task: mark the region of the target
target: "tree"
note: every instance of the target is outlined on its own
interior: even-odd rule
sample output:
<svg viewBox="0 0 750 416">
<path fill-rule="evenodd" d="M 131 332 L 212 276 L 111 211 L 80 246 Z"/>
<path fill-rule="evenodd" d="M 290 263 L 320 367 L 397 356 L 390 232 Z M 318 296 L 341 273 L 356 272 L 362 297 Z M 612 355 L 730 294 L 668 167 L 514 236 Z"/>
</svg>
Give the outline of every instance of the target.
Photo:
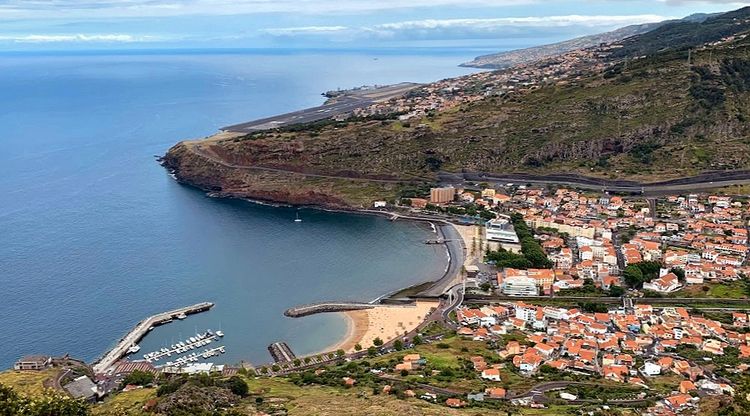
<svg viewBox="0 0 750 416">
<path fill-rule="evenodd" d="M 373 357 L 377 355 L 377 348 L 373 346 L 372 346 L 367 349 L 367 355 L 371 357 Z"/>
<path fill-rule="evenodd" d="M 361 344 L 357 343 L 354 347 L 355 351 L 361 351 L 362 349 L 362 348 Z"/>
<path fill-rule="evenodd" d="M 623 272 L 623 277 L 626 283 L 631 287 L 635 288 L 639 288 L 643 283 L 645 279 L 643 273 L 639 267 L 634 264 L 626 266 Z"/>
<path fill-rule="evenodd" d="M 423 338 L 419 335 L 415 335 L 412 340 L 413 344 L 416 345 L 420 345 L 424 343 Z"/>
<path fill-rule="evenodd" d="M 151 384 L 154 380 L 154 375 L 149 372 L 139 370 L 135 370 L 124 378 L 122 382 L 123 386 L 129 385 L 133 385 L 144 386 Z"/>
<path fill-rule="evenodd" d="M 625 290 L 621 287 L 616 285 L 611 285 L 609 291 L 610 296 L 615 297 L 621 297 L 625 294 Z"/>
<path fill-rule="evenodd" d="M 409 375 L 409 371 L 405 369 L 403 369 L 402 371 L 401 369 L 400 375 L 403 377 L 405 377 Z"/>
<path fill-rule="evenodd" d="M 591 302 L 582 302 L 584 303 L 579 303 L 579 307 L 585 312 L 592 313 L 606 313 L 608 310 L 607 306 L 601 303 Z"/>
<path fill-rule="evenodd" d="M 339 357 L 343 357 L 345 355 L 345 351 L 342 349 L 338 349 L 336 352 L 336 356 Z"/>
<path fill-rule="evenodd" d="M 397 349 L 395 350 L 400 351 L 404 349 L 404 345 L 402 340 L 399 339 L 394 342 L 394 349 Z"/>
<path fill-rule="evenodd" d="M 0 416 L 87 416 L 91 413 L 87 404 L 80 400 L 74 399 L 60 393 L 49 391 L 33 397 L 22 397 L 15 393 L 13 389 L 0 384 Z"/>
<path fill-rule="evenodd" d="M 383 340 L 381 338 L 377 337 L 373 340 L 373 345 L 378 347 L 383 345 Z"/>
<path fill-rule="evenodd" d="M 676 267 L 674 267 L 670 269 L 671 273 L 675 274 L 680 282 L 684 282 L 685 280 L 685 272 L 682 268 Z"/>
<path fill-rule="evenodd" d="M 249 391 L 249 388 L 247 384 L 241 377 L 237 376 L 232 376 L 227 380 L 225 384 L 228 389 L 233 393 L 241 397 L 246 397 Z"/>
</svg>

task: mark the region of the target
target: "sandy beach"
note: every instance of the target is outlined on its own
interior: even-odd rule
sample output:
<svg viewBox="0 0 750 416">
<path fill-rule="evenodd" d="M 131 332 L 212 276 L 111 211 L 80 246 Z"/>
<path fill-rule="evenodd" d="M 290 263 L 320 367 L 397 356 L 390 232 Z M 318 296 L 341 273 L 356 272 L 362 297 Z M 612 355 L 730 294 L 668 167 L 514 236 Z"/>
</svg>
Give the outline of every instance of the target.
<svg viewBox="0 0 750 416">
<path fill-rule="evenodd" d="M 374 338 L 379 338 L 386 342 L 410 332 L 423 322 L 432 310 L 437 307 L 438 301 L 418 301 L 415 305 L 407 306 L 378 305 L 371 309 L 345 312 L 341 313 L 347 320 L 348 329 L 345 337 L 338 343 L 332 346 L 329 351 L 341 349 L 352 353 L 356 344 L 360 344 L 364 350 L 373 345 Z"/>
<path fill-rule="evenodd" d="M 481 259 L 484 251 L 483 248 L 486 248 L 487 244 L 481 227 L 474 225 L 460 225 L 451 223 L 450 226 L 457 230 L 458 234 L 462 237 L 466 250 L 464 264 L 466 266 L 474 264 L 477 259 Z"/>
</svg>

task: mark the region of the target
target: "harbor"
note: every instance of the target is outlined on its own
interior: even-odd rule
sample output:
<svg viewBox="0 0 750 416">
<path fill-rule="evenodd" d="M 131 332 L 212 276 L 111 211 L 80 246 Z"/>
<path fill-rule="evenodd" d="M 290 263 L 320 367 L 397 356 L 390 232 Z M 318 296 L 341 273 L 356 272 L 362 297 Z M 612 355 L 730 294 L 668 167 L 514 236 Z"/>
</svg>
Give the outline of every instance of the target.
<svg viewBox="0 0 750 416">
<path fill-rule="evenodd" d="M 149 332 L 156 326 L 171 322 L 175 319 L 183 319 L 189 315 L 206 311 L 212 308 L 214 304 L 210 302 L 204 302 L 153 315 L 140 322 L 129 332 L 110 350 L 93 364 L 94 373 L 98 374 L 105 373 L 109 370 L 121 359 L 128 354 L 131 354 L 138 351 L 137 343 Z"/>
</svg>

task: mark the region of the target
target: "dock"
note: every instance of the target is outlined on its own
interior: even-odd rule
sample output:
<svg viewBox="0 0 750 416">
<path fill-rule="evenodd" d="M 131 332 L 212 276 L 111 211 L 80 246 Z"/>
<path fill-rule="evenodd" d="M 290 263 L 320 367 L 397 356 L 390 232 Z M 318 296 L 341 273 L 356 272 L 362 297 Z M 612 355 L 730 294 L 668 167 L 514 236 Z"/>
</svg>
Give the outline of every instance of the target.
<svg viewBox="0 0 750 416">
<path fill-rule="evenodd" d="M 276 342 L 268 346 L 268 350 L 271 355 L 276 363 L 289 362 L 295 360 L 296 356 L 288 345 L 284 342 Z"/>
<path fill-rule="evenodd" d="M 206 311 L 212 308 L 214 304 L 210 302 L 203 302 L 194 305 L 180 308 L 174 310 L 153 315 L 140 322 L 117 343 L 115 347 L 110 350 L 102 357 L 94 363 L 93 368 L 95 374 L 99 374 L 104 373 L 128 353 L 128 349 L 133 345 L 138 343 L 144 336 L 156 326 L 170 322 L 182 315 L 187 315 L 194 314 Z"/>
</svg>

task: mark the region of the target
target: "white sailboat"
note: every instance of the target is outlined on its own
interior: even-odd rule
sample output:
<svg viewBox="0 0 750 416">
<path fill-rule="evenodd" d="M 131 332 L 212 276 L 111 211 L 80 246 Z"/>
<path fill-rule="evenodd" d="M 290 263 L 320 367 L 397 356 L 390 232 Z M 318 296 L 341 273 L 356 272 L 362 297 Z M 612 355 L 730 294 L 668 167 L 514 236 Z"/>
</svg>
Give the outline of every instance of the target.
<svg viewBox="0 0 750 416">
<path fill-rule="evenodd" d="M 297 218 L 293 221 L 298 223 L 302 222 L 302 220 L 299 216 L 299 212 L 297 212 L 296 217 Z"/>
</svg>

